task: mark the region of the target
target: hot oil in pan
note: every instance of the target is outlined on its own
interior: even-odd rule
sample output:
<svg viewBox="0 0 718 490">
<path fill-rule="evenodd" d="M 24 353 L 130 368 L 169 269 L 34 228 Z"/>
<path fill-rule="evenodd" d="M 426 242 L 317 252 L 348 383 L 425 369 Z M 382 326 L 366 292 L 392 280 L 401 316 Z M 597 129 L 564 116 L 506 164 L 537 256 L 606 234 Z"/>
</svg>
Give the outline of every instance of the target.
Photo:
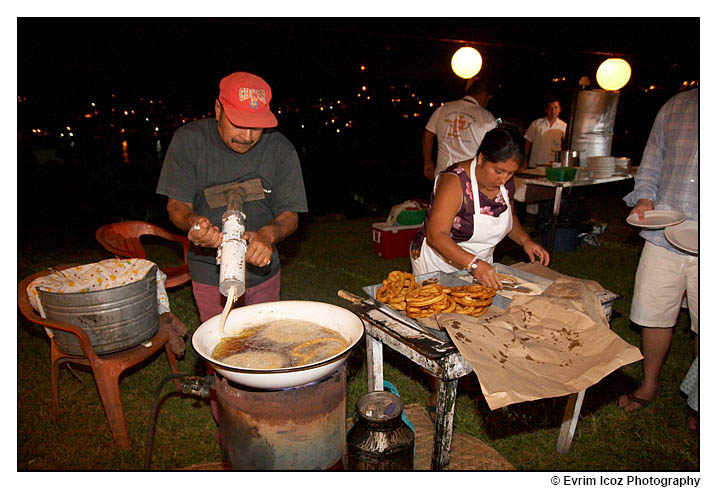
<svg viewBox="0 0 718 490">
<path fill-rule="evenodd" d="M 223 338 L 212 352 L 212 358 L 229 365 L 254 369 L 274 369 L 295 367 L 322 361 L 343 351 L 350 345 L 341 335 L 332 330 L 312 322 L 293 320 L 278 320 L 243 330 L 239 335 Z"/>
</svg>

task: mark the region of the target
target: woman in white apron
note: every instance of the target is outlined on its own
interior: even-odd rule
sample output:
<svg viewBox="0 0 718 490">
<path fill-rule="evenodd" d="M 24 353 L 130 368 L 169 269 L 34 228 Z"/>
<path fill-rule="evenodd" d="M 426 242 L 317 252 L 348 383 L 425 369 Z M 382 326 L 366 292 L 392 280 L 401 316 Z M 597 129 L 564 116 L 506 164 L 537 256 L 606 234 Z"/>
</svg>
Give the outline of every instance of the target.
<svg viewBox="0 0 718 490">
<path fill-rule="evenodd" d="M 453 272 L 466 268 L 483 285 L 501 290 L 500 277 L 492 266 L 494 248 L 506 235 L 523 247 L 532 263 L 537 259 L 543 265 L 549 265 L 549 254 L 545 249 L 531 239 L 517 219 L 506 185 L 523 163 L 525 155 L 523 138 L 518 131 L 504 127 L 499 127 L 487 132 L 480 146 L 477 157 L 469 161 L 457 163 L 442 173 L 436 181 L 425 223 L 412 244 L 411 258 L 413 273 L 418 275 L 436 271 Z M 510 186 L 513 192 L 513 182 Z"/>
<path fill-rule="evenodd" d="M 508 187 L 513 191 L 513 175 L 523 163 L 525 158 L 524 141 L 522 135 L 513 129 L 499 127 L 490 131 L 484 136 L 476 157 L 472 160 L 455 164 L 440 174 L 435 183 L 426 220 L 411 245 L 411 262 L 414 276 L 436 271 L 452 272 L 466 268 L 482 285 L 502 290 L 498 274 L 492 266 L 495 246 L 507 236 L 522 246 L 533 263 L 537 258 L 542 265 L 549 265 L 549 254 L 545 249 L 531 239 L 517 219 Z M 432 393 L 427 402 L 427 408 L 431 417 L 435 419 L 438 382 L 437 378 L 431 377 Z"/>
</svg>

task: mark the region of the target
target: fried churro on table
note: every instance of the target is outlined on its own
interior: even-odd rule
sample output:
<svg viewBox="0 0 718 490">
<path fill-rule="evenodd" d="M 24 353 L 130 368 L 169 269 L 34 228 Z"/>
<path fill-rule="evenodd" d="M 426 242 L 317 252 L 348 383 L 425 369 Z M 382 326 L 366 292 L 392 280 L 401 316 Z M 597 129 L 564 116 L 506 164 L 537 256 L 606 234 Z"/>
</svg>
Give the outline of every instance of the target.
<svg viewBox="0 0 718 490">
<path fill-rule="evenodd" d="M 436 283 L 428 284 L 417 284 L 412 273 L 397 271 L 391 271 L 376 294 L 376 299 L 397 310 L 405 311 L 407 316 L 414 318 L 423 318 L 430 317 L 438 313 L 453 312 L 465 314 L 478 317 L 484 314 L 491 304 L 496 293 L 494 289 L 479 285 L 472 285 L 449 287 Z"/>
</svg>

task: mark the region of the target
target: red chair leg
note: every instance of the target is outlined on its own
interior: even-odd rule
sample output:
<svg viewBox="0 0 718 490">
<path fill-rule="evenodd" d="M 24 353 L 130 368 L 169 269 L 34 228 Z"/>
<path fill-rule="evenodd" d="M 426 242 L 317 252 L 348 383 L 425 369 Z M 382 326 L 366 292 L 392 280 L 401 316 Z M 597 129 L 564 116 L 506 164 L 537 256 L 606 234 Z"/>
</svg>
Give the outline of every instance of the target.
<svg viewBox="0 0 718 490">
<path fill-rule="evenodd" d="M 57 348 L 53 338 L 51 341 L 51 410 L 53 423 L 57 423 L 57 418 L 59 414 L 59 379 L 61 366 L 64 362 L 60 353 Z"/>
<path fill-rule="evenodd" d="M 51 363 L 51 407 L 52 419 L 54 423 L 57 423 L 57 419 L 59 411 L 59 373 L 61 361 L 57 360 Z"/>
<path fill-rule="evenodd" d="M 179 373 L 178 369 L 178 365 L 176 357 L 174 353 L 171 349 L 168 342 L 164 345 L 166 354 L 170 368 L 171 374 L 177 374 Z M 179 379 L 175 379 L 174 382 L 177 392 L 182 392 L 182 387 L 181 383 Z"/>
<path fill-rule="evenodd" d="M 111 432 L 116 446 L 125 449 L 130 448 L 130 440 L 124 416 L 119 389 L 119 373 L 109 373 L 97 368 L 95 371 L 95 380 L 110 427 Z"/>
</svg>

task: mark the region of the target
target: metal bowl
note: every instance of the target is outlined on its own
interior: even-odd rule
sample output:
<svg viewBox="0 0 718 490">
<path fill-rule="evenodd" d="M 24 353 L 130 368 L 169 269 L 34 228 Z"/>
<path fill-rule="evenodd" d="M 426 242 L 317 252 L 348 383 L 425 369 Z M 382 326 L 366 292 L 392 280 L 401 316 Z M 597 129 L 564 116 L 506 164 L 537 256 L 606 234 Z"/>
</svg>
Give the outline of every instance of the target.
<svg viewBox="0 0 718 490">
<path fill-rule="evenodd" d="M 243 329 L 254 327 L 271 321 L 286 320 L 311 321 L 336 332 L 348 341 L 348 347 L 340 353 L 322 361 L 297 367 L 265 370 L 244 368 L 229 365 L 212 358 L 211 353 L 221 339 L 219 331 L 221 315 L 217 315 L 200 325 L 193 335 L 192 344 L 197 354 L 206 360 L 215 370 L 228 379 L 242 385 L 260 389 L 280 389 L 299 386 L 321 379 L 335 371 L 348 356 L 350 351 L 363 336 L 364 328 L 362 320 L 352 312 L 335 305 L 309 301 L 277 301 L 257 304 L 234 309 L 229 313 L 225 327 L 225 333 L 230 336 L 239 334 Z"/>
</svg>

